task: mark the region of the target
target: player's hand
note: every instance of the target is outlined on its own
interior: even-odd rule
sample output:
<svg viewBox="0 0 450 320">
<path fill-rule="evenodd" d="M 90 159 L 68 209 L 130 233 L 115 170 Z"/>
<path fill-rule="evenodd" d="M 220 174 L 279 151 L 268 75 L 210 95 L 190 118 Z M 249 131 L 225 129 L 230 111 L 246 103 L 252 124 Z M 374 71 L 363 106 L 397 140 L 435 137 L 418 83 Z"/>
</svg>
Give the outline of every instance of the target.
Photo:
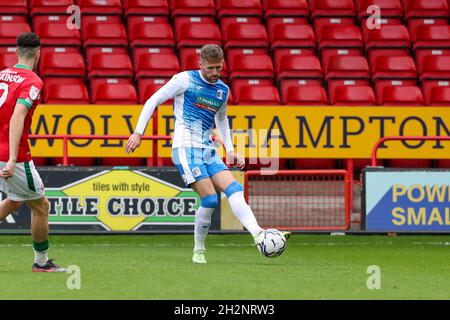
<svg viewBox="0 0 450 320">
<path fill-rule="evenodd" d="M 231 153 L 227 153 L 227 162 L 232 164 L 232 165 L 241 169 L 242 170 L 245 166 L 245 158 L 243 158 L 240 154 L 233 152 L 229 152 Z"/>
<path fill-rule="evenodd" d="M 129 138 L 126 144 L 125 149 L 126 153 L 129 154 L 130 152 L 134 152 L 139 146 L 141 142 L 141 137 L 143 136 L 137 133 L 133 133 Z"/>
<path fill-rule="evenodd" d="M 0 171 L 0 175 L 1 177 L 6 179 L 12 177 L 14 174 L 14 169 L 16 162 L 15 160 L 9 160 L 5 165 Z"/>
</svg>

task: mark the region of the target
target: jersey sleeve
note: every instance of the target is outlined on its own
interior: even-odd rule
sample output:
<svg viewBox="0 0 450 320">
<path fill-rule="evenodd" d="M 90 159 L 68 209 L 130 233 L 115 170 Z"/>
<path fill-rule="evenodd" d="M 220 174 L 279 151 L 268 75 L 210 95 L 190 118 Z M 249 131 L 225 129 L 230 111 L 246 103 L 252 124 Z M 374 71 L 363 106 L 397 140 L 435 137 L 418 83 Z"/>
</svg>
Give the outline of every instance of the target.
<svg viewBox="0 0 450 320">
<path fill-rule="evenodd" d="M 25 105 L 29 109 L 31 109 L 33 105 L 39 99 L 43 84 L 39 79 L 26 79 L 22 84 L 20 89 L 20 93 L 18 99 L 16 103 L 20 103 Z"/>
</svg>

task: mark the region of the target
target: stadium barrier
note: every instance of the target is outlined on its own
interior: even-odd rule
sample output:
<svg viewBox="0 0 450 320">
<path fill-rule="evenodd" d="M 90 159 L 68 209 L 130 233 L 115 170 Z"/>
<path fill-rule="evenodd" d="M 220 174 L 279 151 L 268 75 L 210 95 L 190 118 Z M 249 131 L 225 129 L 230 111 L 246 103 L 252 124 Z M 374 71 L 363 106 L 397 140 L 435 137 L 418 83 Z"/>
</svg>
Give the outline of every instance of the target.
<svg viewBox="0 0 450 320">
<path fill-rule="evenodd" d="M 385 141 L 405 141 L 409 140 L 426 141 L 450 141 L 450 136 L 391 136 L 382 138 L 374 145 L 372 153 L 372 167 L 363 168 L 362 212 L 363 224 L 366 231 L 381 232 L 409 233 L 413 232 L 426 233 L 450 233 L 450 169 L 413 169 L 385 168 L 377 166 L 378 162 L 377 152 Z"/>
<path fill-rule="evenodd" d="M 245 172 L 245 197 L 260 224 L 266 228 L 276 228 L 288 230 L 322 231 L 329 230 L 348 230 L 350 226 L 350 190 L 351 186 L 348 171 L 344 170 L 284 170 L 276 171 L 257 170 Z"/>
<path fill-rule="evenodd" d="M 68 167 L 69 163 L 69 155 L 68 146 L 69 140 L 79 139 L 94 140 L 127 140 L 130 136 L 122 135 L 56 135 L 49 134 L 45 135 L 29 135 L 29 139 L 49 139 L 62 140 L 63 142 L 62 146 L 63 152 L 63 165 Z M 151 136 L 142 136 L 141 140 L 149 140 L 153 141 L 166 140 L 171 140 L 172 138 L 171 136 L 153 135 Z M 157 145 L 153 143 L 153 148 L 152 159 L 153 163 L 157 163 L 158 156 L 157 155 Z"/>
</svg>

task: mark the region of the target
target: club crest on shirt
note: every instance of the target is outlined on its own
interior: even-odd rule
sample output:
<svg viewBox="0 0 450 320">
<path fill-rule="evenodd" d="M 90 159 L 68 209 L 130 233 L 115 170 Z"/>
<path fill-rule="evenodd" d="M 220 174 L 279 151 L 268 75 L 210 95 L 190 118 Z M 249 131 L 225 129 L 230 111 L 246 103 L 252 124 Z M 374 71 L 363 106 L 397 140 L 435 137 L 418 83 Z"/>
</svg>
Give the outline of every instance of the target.
<svg viewBox="0 0 450 320">
<path fill-rule="evenodd" d="M 223 100 L 223 90 L 217 90 L 217 98 L 221 100 Z"/>
<path fill-rule="evenodd" d="M 40 91 L 39 89 L 34 86 L 31 86 L 29 95 L 32 100 L 36 100 L 38 98 Z"/>
</svg>

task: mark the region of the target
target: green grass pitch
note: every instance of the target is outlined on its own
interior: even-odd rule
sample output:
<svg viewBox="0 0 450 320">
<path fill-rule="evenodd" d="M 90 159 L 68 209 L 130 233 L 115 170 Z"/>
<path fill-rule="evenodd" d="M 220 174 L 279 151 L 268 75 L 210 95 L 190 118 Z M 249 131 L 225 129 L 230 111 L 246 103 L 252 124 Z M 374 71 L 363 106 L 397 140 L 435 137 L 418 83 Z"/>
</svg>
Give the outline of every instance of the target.
<svg viewBox="0 0 450 320">
<path fill-rule="evenodd" d="M 191 263 L 192 235 L 51 236 L 50 257 L 57 257 L 57 262 L 65 266 L 78 265 L 81 271 L 81 289 L 69 290 L 65 284 L 70 274 L 31 274 L 33 254 L 29 236 L 0 236 L 0 299 L 200 299 L 204 300 L 231 299 L 450 299 L 450 236 L 399 236 L 395 237 L 350 235 L 342 236 L 294 234 L 289 241 L 286 252 L 280 257 L 271 259 L 263 257 L 251 243 L 251 236 L 246 234 L 212 235 L 208 237 L 207 265 L 195 265 Z M 372 264 L 380 267 L 380 289 L 368 290 L 367 281 L 371 275 L 367 270 Z"/>
</svg>

